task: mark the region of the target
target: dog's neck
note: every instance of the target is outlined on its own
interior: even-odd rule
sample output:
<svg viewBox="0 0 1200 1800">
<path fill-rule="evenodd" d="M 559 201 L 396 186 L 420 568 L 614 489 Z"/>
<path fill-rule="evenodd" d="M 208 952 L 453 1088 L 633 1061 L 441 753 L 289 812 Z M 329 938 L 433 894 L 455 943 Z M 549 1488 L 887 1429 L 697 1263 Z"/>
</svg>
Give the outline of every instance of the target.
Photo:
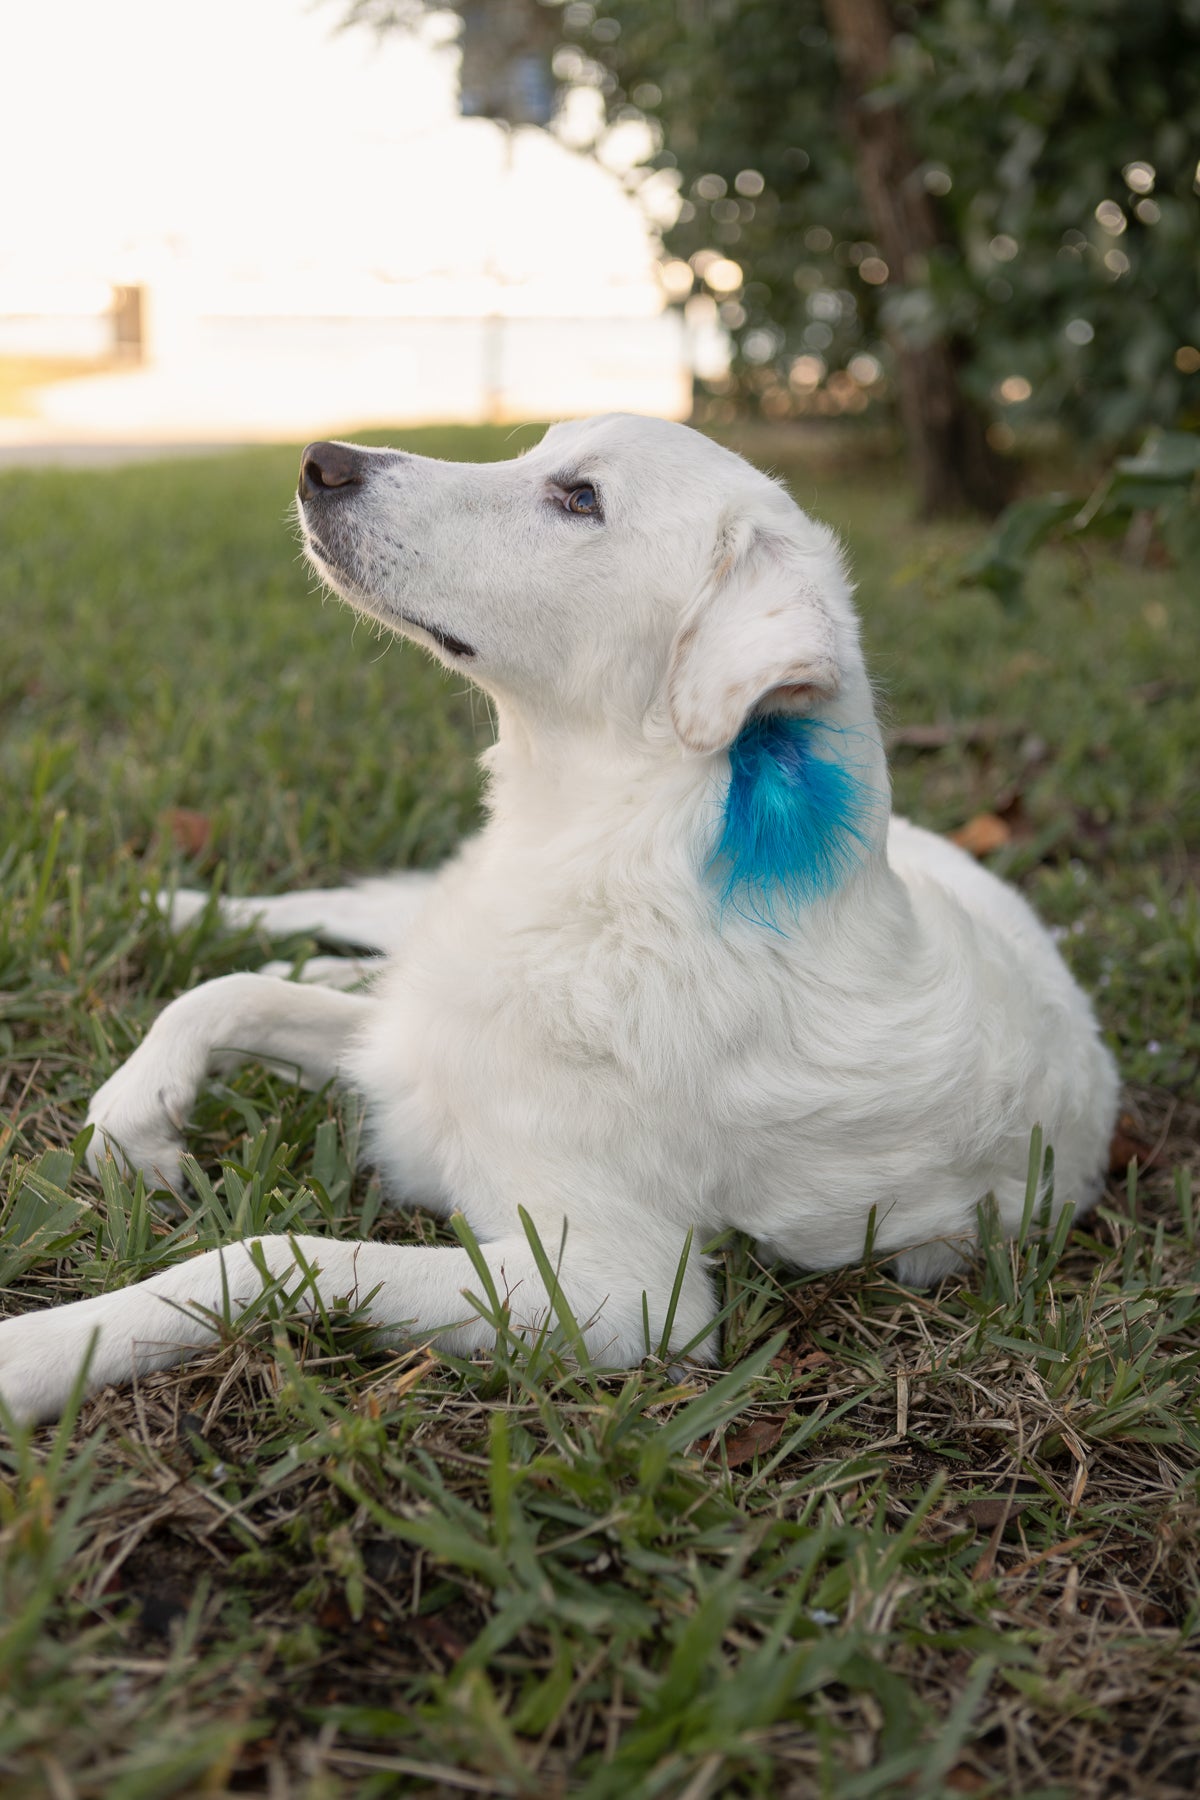
<svg viewBox="0 0 1200 1800">
<path fill-rule="evenodd" d="M 636 835 L 642 822 L 652 832 L 665 815 L 685 821 L 697 811 L 712 810 L 717 758 L 684 755 L 667 734 L 638 732 L 619 720 L 602 729 L 562 726 L 531 731 L 522 717 L 498 706 L 498 740 L 481 758 L 487 774 L 489 814 L 523 841 L 552 844 L 563 835 L 578 838 L 582 832 L 600 837 Z"/>
<path fill-rule="evenodd" d="M 661 890 L 665 870 L 671 870 L 677 888 L 719 913 L 783 931 L 798 923 L 815 907 L 860 886 L 862 877 L 887 872 L 884 845 L 889 804 L 887 775 L 873 716 L 866 731 L 789 720 L 780 734 L 786 743 L 810 735 L 855 790 L 858 815 L 823 818 L 821 809 L 838 799 L 825 781 L 798 796 L 799 813 L 790 843 L 779 836 L 776 813 L 757 834 L 746 829 L 745 765 L 725 751 L 699 755 L 683 751 L 669 730 L 651 719 L 639 732 L 615 722 L 602 732 L 566 728 L 531 732 L 523 719 L 500 708 L 498 741 L 482 758 L 488 775 L 489 845 L 493 854 L 537 867 L 536 884 L 562 895 L 581 882 L 591 893 L 610 883 L 626 891 L 645 869 L 648 891 Z M 730 801 L 739 800 L 738 822 L 730 828 Z"/>
</svg>

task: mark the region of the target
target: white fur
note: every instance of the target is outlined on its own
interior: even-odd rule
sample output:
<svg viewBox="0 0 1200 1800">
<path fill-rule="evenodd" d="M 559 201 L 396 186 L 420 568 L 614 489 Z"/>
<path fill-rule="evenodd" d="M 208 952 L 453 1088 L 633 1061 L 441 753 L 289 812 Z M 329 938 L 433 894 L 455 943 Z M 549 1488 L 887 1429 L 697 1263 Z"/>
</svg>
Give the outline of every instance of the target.
<svg viewBox="0 0 1200 1800">
<path fill-rule="evenodd" d="M 703 1337 L 715 1305 L 698 1246 L 723 1227 L 740 1227 L 789 1263 L 825 1269 L 857 1258 L 875 1213 L 875 1246 L 907 1280 L 926 1283 L 958 1265 L 989 1192 L 1010 1230 L 1021 1218 L 1031 1128 L 1040 1122 L 1055 1151 L 1055 1206 L 1091 1204 L 1104 1169 L 1118 1083 L 1087 1002 L 1024 900 L 951 845 L 889 815 L 886 768 L 847 581 L 834 540 L 768 479 L 697 433 L 653 420 L 613 417 L 552 429 L 535 451 L 503 465 L 451 465 L 386 451 L 364 452 L 360 484 L 317 493 L 300 509 L 314 566 L 351 604 L 432 648 L 448 633 L 474 654 L 441 653 L 493 697 L 500 736 L 487 756 L 489 823 L 443 871 L 316 894 L 227 903 L 226 916 L 390 953 L 369 996 L 254 974 L 225 977 L 178 998 L 93 1101 L 94 1151 L 109 1145 L 133 1167 L 177 1183 L 180 1134 L 205 1074 L 240 1057 L 268 1058 L 317 1083 L 336 1073 L 365 1095 L 377 1161 L 395 1195 L 467 1216 L 519 1327 L 536 1327 L 550 1303 L 517 1211 L 530 1214 L 594 1354 L 624 1365 L 644 1356 L 643 1294 L 656 1338 L 689 1229 L 695 1236 L 671 1343 Z M 719 903 L 706 864 L 716 837 L 730 741 L 753 710 L 805 710 L 842 728 L 880 802 L 856 870 L 837 892 L 770 927 Z M 211 1335 L 210 1313 L 245 1304 L 261 1284 L 245 1243 L 117 1292 L 0 1326 L 0 1391 L 19 1414 L 40 1419 L 58 1411 L 94 1335 L 90 1387 L 163 1365 Z M 294 1240 L 325 1300 L 356 1293 L 378 1322 L 470 1352 L 492 1337 L 462 1292 L 480 1287 L 464 1251 L 301 1240 Z M 604 518 L 573 515 L 565 497 L 586 482 L 602 495 Z M 294 1269 L 292 1239 L 261 1240 L 273 1272 Z M 180 924 L 197 902 L 175 898 Z"/>
</svg>

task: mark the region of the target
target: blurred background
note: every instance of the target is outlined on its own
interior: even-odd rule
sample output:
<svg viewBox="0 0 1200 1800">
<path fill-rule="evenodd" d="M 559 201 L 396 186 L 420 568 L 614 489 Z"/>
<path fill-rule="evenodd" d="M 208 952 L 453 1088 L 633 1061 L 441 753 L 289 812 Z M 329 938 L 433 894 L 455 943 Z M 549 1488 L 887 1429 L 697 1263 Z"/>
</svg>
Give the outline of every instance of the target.
<svg viewBox="0 0 1200 1800">
<path fill-rule="evenodd" d="M 1012 492 L 1014 457 L 1064 443 L 1089 464 L 1135 445 L 1147 428 L 1194 429 L 1200 414 L 1200 0 L 923 0 L 464 0 L 452 9 L 406 0 L 213 0 L 203 9 L 166 8 L 151 0 L 67 1 L 53 8 L 6 8 L 0 27 L 7 94 L 0 135 L 8 170 L 0 258 L 0 454 L 24 460 L 78 446 L 232 443 L 427 421 L 502 422 L 625 408 L 720 424 L 751 413 L 775 424 L 833 422 L 902 432 L 923 512 L 998 508 Z"/>
<path fill-rule="evenodd" d="M 724 352 L 717 332 L 693 332 L 665 305 L 654 222 L 625 189 L 619 173 L 652 147 L 647 130 L 588 152 L 603 106 L 562 104 L 548 54 L 524 51 L 525 9 L 545 28 L 545 9 L 502 6 L 462 18 L 414 8 L 387 28 L 383 18 L 353 28 L 337 5 L 298 0 L 217 0 L 203 9 L 166 8 L 151 0 L 69 1 L 64 9 L 5 11 L 0 55 L 14 80 L 0 134 L 7 165 L 31 171 L 9 194 L 0 264 L 0 354 L 6 368 L 3 437 L 10 445 L 69 440 L 246 441 L 379 423 L 523 419 L 622 407 L 685 417 L 691 409 L 692 367 Z"/>
</svg>

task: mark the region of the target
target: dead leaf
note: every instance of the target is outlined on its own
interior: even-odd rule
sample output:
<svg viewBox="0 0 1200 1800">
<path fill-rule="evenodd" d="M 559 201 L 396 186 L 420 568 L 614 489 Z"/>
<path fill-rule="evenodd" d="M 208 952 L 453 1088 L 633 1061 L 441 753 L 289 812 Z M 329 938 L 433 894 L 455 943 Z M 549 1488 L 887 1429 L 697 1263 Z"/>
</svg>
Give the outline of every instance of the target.
<svg viewBox="0 0 1200 1800">
<path fill-rule="evenodd" d="M 977 814 L 951 835 L 952 840 L 979 859 L 993 853 L 1008 844 L 1013 836 L 1009 825 L 994 813 L 986 812 Z"/>
<path fill-rule="evenodd" d="M 1137 1133 L 1136 1122 L 1131 1115 L 1124 1113 L 1120 1117 L 1111 1139 L 1109 1153 L 1109 1175 L 1122 1179 L 1126 1174 L 1130 1163 L 1136 1160 L 1139 1170 L 1158 1169 L 1164 1165 L 1165 1158 Z"/>
<path fill-rule="evenodd" d="M 991 1782 L 981 1775 L 967 1764 L 956 1764 L 943 1778 L 943 1786 L 952 1792 L 968 1794 L 979 1793 L 991 1786 Z"/>
<path fill-rule="evenodd" d="M 966 1503 L 963 1509 L 976 1525 L 985 1529 L 992 1529 L 998 1525 L 1011 1523 L 1031 1503 L 1030 1499 L 1001 1495 L 997 1496 L 984 1496 Z"/>
<path fill-rule="evenodd" d="M 773 1358 L 770 1366 L 777 1371 L 796 1377 L 814 1368 L 830 1363 L 832 1359 L 830 1354 L 821 1350 L 813 1350 L 798 1356 L 786 1351 Z"/>
<path fill-rule="evenodd" d="M 732 1468 L 752 1461 L 755 1457 L 766 1453 L 777 1444 L 783 1433 L 783 1421 L 763 1418 L 753 1421 L 741 1430 L 725 1439 L 725 1452 L 728 1466 Z"/>
<path fill-rule="evenodd" d="M 184 855 L 194 857 L 202 855 L 208 848 L 212 833 L 212 820 L 207 814 L 189 808 L 171 808 L 162 814 L 162 824 L 169 833 L 176 848 Z"/>
<path fill-rule="evenodd" d="M 1085 1614 L 1092 1614 L 1098 1611 L 1108 1620 L 1138 1625 L 1143 1628 L 1160 1629 L 1172 1624 L 1171 1616 L 1165 1608 L 1155 1602 L 1122 1592 L 1118 1595 L 1107 1595 L 1100 1597 L 1083 1597 L 1079 1603 L 1079 1610 Z"/>
<path fill-rule="evenodd" d="M 317 1609 L 316 1621 L 321 1629 L 331 1631 L 345 1631 L 352 1628 L 353 1621 L 344 1597 L 341 1593 L 331 1593 L 326 1598 Z"/>
</svg>

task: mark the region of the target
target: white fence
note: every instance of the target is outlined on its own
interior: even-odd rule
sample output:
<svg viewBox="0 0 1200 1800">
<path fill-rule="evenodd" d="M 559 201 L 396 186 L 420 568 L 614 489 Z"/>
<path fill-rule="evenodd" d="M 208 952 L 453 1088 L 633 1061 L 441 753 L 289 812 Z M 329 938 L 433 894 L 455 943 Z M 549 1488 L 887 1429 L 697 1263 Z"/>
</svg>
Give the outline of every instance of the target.
<svg viewBox="0 0 1200 1800">
<path fill-rule="evenodd" d="M 362 316 L 332 317 L 156 313 L 151 293 L 145 359 L 141 364 L 46 386 L 38 395 L 38 413 L 47 430 L 88 437 L 192 438 L 310 434 L 340 426 L 417 422 L 541 419 L 623 409 L 686 418 L 691 406 L 691 375 L 685 327 L 679 314 L 594 318 Z M 112 315 L 32 318 L 0 317 L 0 355 L 111 356 L 115 341 Z"/>
</svg>

